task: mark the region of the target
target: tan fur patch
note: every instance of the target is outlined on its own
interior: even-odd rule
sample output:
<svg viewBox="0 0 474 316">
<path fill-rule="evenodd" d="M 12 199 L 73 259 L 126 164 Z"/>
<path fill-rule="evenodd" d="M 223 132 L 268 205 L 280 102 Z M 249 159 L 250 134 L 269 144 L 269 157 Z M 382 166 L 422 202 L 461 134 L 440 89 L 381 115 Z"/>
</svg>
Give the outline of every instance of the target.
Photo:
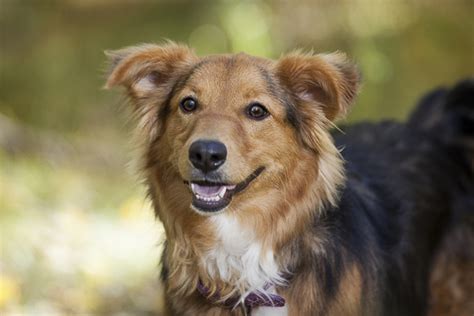
<svg viewBox="0 0 474 316">
<path fill-rule="evenodd" d="M 427 315 L 431 316 L 452 315 L 467 316 L 474 315 L 474 232 L 472 229 L 472 223 L 461 223 L 444 237 L 444 238 L 435 260 L 430 280 L 430 296 L 429 311 Z"/>
<path fill-rule="evenodd" d="M 354 264 L 344 272 L 345 274 L 339 286 L 339 293 L 330 307 L 327 315 L 349 315 L 353 316 L 362 315 L 363 312 L 361 304 L 362 298 L 362 279 L 361 274 L 356 265 Z"/>
</svg>

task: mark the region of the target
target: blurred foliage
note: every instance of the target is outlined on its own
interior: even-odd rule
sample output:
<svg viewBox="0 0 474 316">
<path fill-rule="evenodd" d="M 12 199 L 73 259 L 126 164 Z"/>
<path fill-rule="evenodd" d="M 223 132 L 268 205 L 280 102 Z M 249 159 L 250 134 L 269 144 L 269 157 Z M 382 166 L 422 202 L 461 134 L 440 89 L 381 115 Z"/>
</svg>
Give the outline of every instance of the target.
<svg viewBox="0 0 474 316">
<path fill-rule="evenodd" d="M 166 38 L 190 44 L 200 54 L 245 51 L 252 54 L 276 58 L 282 53 L 297 48 L 323 52 L 343 50 L 360 65 L 364 78 L 364 88 L 348 120 L 392 118 L 403 119 L 423 93 L 439 85 L 446 85 L 474 73 L 474 5 L 472 1 L 408 1 L 372 0 L 322 1 L 243 1 L 51 0 L 0 0 L 0 251 L 0 313 L 11 315 L 61 315 L 65 314 L 136 315 L 157 314 L 161 305 L 157 269 L 162 227 L 156 222 L 133 170 L 126 165 L 132 155 L 126 141 L 129 128 L 118 106 L 122 100 L 115 94 L 102 91 L 103 79 L 104 51 L 142 42 L 160 42 Z"/>
</svg>

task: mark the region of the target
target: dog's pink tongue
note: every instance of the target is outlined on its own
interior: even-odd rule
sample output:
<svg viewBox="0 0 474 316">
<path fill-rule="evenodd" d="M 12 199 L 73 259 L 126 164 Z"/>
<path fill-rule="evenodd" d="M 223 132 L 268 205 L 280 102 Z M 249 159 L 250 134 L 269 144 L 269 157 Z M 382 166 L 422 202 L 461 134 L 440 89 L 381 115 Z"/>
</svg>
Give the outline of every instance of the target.
<svg viewBox="0 0 474 316">
<path fill-rule="evenodd" d="M 218 194 L 222 188 L 224 186 L 204 186 L 196 184 L 193 184 L 193 191 L 198 194 L 202 196 L 214 196 Z"/>
</svg>

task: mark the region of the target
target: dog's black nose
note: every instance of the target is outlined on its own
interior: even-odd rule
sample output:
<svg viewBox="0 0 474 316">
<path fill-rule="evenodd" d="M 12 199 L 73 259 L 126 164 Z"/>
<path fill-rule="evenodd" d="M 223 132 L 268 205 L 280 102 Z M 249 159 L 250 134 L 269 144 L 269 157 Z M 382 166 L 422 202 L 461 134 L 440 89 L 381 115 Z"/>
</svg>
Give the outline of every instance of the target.
<svg viewBox="0 0 474 316">
<path fill-rule="evenodd" d="M 189 158 L 193 165 L 198 169 L 204 172 L 208 172 L 213 171 L 220 167 L 225 161 L 227 156 L 227 151 L 226 146 L 222 143 L 217 141 L 207 140 L 198 140 L 191 144 L 189 151 Z"/>
</svg>

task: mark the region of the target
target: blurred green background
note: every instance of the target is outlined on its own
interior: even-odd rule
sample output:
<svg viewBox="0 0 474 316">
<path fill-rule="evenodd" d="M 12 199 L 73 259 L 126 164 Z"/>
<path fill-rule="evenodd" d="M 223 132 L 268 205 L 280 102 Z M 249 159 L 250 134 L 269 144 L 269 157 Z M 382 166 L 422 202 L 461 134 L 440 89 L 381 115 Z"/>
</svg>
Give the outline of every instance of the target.
<svg viewBox="0 0 474 316">
<path fill-rule="evenodd" d="M 474 7 L 472 1 L 394 1 L 357 0 L 347 1 L 236 1 L 58 0 L 0 0 L 0 29 L 1 35 L 0 70 L 0 315 L 158 315 L 161 303 L 157 268 L 163 229 L 154 219 L 149 204 L 144 197 L 144 190 L 129 163 L 133 146 L 128 143 L 130 128 L 120 94 L 102 90 L 104 61 L 103 51 L 143 42 L 159 42 L 168 39 L 190 44 L 200 54 L 245 51 L 252 54 L 275 58 L 294 48 L 313 49 L 318 52 L 345 51 L 360 65 L 364 78 L 363 90 L 348 120 L 392 118 L 403 119 L 424 92 L 440 85 L 448 85 L 474 73 Z"/>
</svg>

